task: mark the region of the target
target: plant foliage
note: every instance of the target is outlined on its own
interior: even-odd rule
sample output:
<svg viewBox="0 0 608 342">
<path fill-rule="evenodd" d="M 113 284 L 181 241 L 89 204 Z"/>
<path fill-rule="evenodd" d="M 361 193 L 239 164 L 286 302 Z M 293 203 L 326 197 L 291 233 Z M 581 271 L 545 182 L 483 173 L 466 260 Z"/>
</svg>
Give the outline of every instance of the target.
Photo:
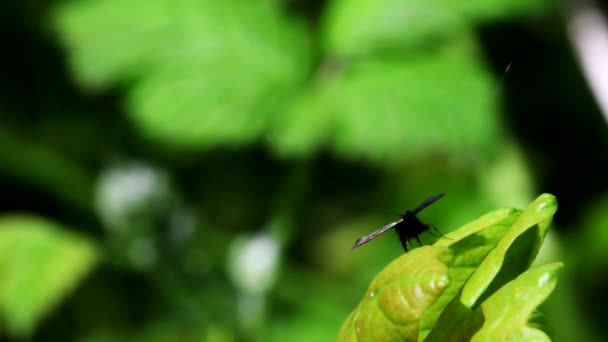
<svg viewBox="0 0 608 342">
<path fill-rule="evenodd" d="M 345 321 L 338 335 L 339 341 L 432 341 L 497 340 L 508 339 L 544 341 L 550 340 L 546 333 L 530 321 L 534 312 L 554 289 L 561 264 L 554 263 L 529 269 L 541 245 L 557 207 L 556 197 L 543 193 L 526 210 L 500 209 L 489 213 L 451 233 L 431 246 L 419 248 L 398 258 L 381 271 L 372 282 L 362 301 Z"/>
<path fill-rule="evenodd" d="M 140 131 L 156 140 L 167 144 L 200 148 L 235 146 L 262 141 L 283 156 L 308 156 L 326 146 L 342 155 L 377 159 L 418 157 L 435 150 L 453 152 L 471 148 L 485 150 L 496 145 L 498 128 L 495 84 L 485 67 L 472 33 L 474 22 L 540 7 L 543 1 L 493 1 L 477 7 L 451 1 L 362 1 L 342 0 L 330 2 L 326 13 L 321 20 L 318 36 L 311 33 L 301 19 L 288 14 L 274 1 L 114 0 L 80 0 L 59 7 L 55 16 L 56 28 L 70 55 L 75 76 L 85 87 L 100 90 L 122 84 L 127 85 L 127 105 L 129 115 Z"/>
<path fill-rule="evenodd" d="M 72 289 L 95 264 L 97 257 L 96 247 L 87 239 L 69 232 L 53 223 L 37 217 L 12 215 L 0 217 L 0 280 L 0 312 L 9 333 L 14 336 L 28 336 L 42 317 L 63 297 Z"/>
</svg>

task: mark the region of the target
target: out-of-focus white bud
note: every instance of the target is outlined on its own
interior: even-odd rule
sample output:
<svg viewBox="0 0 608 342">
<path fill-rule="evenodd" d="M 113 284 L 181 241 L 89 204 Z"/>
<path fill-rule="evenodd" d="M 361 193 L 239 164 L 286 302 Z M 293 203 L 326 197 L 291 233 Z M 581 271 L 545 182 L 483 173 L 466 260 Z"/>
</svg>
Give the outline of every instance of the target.
<svg viewBox="0 0 608 342">
<path fill-rule="evenodd" d="M 268 234 L 261 234 L 248 238 L 240 237 L 235 239 L 232 244 L 229 262 L 229 270 L 234 282 L 243 292 L 254 293 L 263 293 L 273 286 L 276 280 L 277 273 L 280 255 L 280 247 L 278 241 Z"/>
</svg>

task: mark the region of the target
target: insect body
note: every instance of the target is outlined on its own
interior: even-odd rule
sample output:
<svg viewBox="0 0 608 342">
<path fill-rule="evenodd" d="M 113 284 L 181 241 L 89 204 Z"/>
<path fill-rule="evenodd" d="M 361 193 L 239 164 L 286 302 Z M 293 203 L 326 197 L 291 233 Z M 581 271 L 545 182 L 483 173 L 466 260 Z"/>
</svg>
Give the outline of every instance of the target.
<svg viewBox="0 0 608 342">
<path fill-rule="evenodd" d="M 415 238 L 420 245 L 419 235 L 424 232 L 434 227 L 430 224 L 426 224 L 420 221 L 416 216 L 416 214 L 445 195 L 444 193 L 435 195 L 428 198 L 414 209 L 406 211 L 402 216 L 400 220 L 390 223 L 371 233 L 356 240 L 352 250 L 372 240 L 378 236 L 395 227 L 401 243 L 405 251 L 407 252 L 407 242 Z"/>
</svg>

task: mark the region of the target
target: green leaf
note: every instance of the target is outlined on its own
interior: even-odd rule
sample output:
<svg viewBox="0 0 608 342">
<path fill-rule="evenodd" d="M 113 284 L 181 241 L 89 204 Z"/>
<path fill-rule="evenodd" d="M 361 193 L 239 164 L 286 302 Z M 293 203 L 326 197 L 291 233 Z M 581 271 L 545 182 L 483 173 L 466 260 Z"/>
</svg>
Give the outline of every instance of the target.
<svg viewBox="0 0 608 342">
<path fill-rule="evenodd" d="M 325 143 L 327 143 L 331 135 L 334 119 L 330 109 L 331 103 L 327 98 L 327 90 L 313 88 L 315 89 L 302 91 L 302 93 L 294 97 L 290 103 L 286 106 L 282 115 L 277 116 L 269 140 L 277 153 L 284 156 L 299 157 L 303 157 L 311 155 Z"/>
<path fill-rule="evenodd" d="M 354 1 L 350 0 L 337 0 L 331 2 L 325 22 L 325 28 L 324 37 L 326 49 L 331 53 L 341 56 L 355 56 L 398 49 L 429 46 L 429 42 L 433 42 L 467 32 L 468 28 L 467 24 L 456 12 L 428 1 L 376 0 Z"/>
<path fill-rule="evenodd" d="M 92 212 L 93 182 L 92 176 L 79 164 L 42 142 L 31 139 L 23 139 L 4 129 L 0 129 L 0 169 L 2 173 L 38 189 L 53 196 L 54 200 L 80 210 Z"/>
<path fill-rule="evenodd" d="M 464 331 L 461 336 L 472 336 L 471 341 L 507 340 L 528 341 L 550 341 L 550 339 L 543 331 L 539 330 L 529 323 L 535 309 L 546 300 L 556 286 L 557 276 L 563 265 L 559 263 L 553 263 L 533 268 L 523 273 L 514 280 L 508 283 L 493 294 L 463 322 L 461 326 Z"/>
<path fill-rule="evenodd" d="M 605 268 L 608 264 L 608 230 L 605 223 L 608 222 L 608 194 L 605 194 L 597 199 L 587 208 L 582 216 L 584 217 L 580 230 L 586 232 L 580 235 L 581 242 L 576 245 L 585 246 L 580 252 L 576 252 L 582 260 L 586 260 L 587 265 L 596 268 Z"/>
<path fill-rule="evenodd" d="M 432 2 L 383 0 L 379 1 L 336 1 L 323 23 L 326 56 L 315 76 L 319 83 L 305 84 L 312 71 L 313 54 L 304 25 L 288 15 L 273 1 L 126 0 L 121 2 L 109 0 L 75 0 L 58 7 L 54 17 L 57 30 L 68 50 L 74 72 L 83 85 L 96 89 L 125 84 L 128 114 L 143 133 L 161 142 L 189 147 L 237 146 L 267 139 L 281 156 L 307 157 L 326 145 L 343 156 L 383 161 L 389 158 L 414 158 L 437 152 L 490 151 L 496 144 L 498 133 L 496 84 L 480 60 L 471 26 L 463 17 L 460 2 L 436 0 Z M 491 1 L 495 8 L 505 1 Z"/>
<path fill-rule="evenodd" d="M 453 256 L 449 265 L 450 284 L 440 297 L 424 314 L 420 320 L 420 329 L 419 340 L 423 340 L 434 326 L 445 308 L 459 293 L 467 280 L 488 254 L 497 244 L 504 234 L 521 215 L 521 211 L 514 209 L 499 209 L 484 215 L 447 235 L 446 239 L 439 239 L 434 245 L 449 247 Z"/>
<path fill-rule="evenodd" d="M 449 259 L 448 249 L 438 246 L 424 246 L 401 256 L 386 267 L 372 282 L 363 299 L 343 324 L 338 335 L 338 341 L 416 341 L 418 334 L 418 321 L 425 310 L 437 300 L 449 284 L 448 269 L 443 259 Z"/>
<path fill-rule="evenodd" d="M 282 13 L 273 1 L 254 2 L 234 0 L 218 2 L 203 2 L 192 0 L 128 0 L 121 2 L 106 0 L 79 0 L 59 7 L 55 16 L 56 26 L 70 54 L 74 71 L 83 84 L 93 88 L 106 88 L 119 82 L 127 85 L 127 107 L 133 121 L 145 134 L 162 142 L 192 147 L 237 146 L 267 137 L 278 154 L 294 157 L 308 156 L 327 145 L 344 156 L 384 161 L 388 157 L 403 159 L 440 151 L 485 150 L 494 145 L 498 134 L 495 82 L 482 66 L 471 31 L 464 29 L 433 49 L 404 56 L 387 53 L 353 63 L 338 58 L 334 63 L 331 55 L 318 70 L 318 83 L 304 84 L 311 70 L 311 49 L 303 25 Z M 455 32 L 451 26 L 446 32 Z"/>
<path fill-rule="evenodd" d="M 368 59 L 355 65 L 338 80 L 331 90 L 332 109 L 335 116 L 332 144 L 338 153 L 347 156 L 361 156 L 373 159 L 400 158 L 417 158 L 438 151 L 448 151 L 456 154 L 466 149 L 482 151 L 495 144 L 498 134 L 496 91 L 494 81 L 475 59 L 475 54 L 469 44 L 458 44 L 441 53 L 422 54 L 401 60 L 380 59 Z"/>
<path fill-rule="evenodd" d="M 467 307 L 473 307 L 482 295 L 487 296 L 500 287 L 528 268 L 536 256 L 547 232 L 553 216 L 557 209 L 557 202 L 554 196 L 549 194 L 543 194 L 536 199 L 521 215 L 505 234 L 496 247 L 491 251 L 471 277 L 463 289 L 461 300 Z"/>
<path fill-rule="evenodd" d="M 434 53 L 418 53 L 402 58 L 377 57 L 361 60 L 330 71 L 327 78 L 295 99 L 281 116 L 275 119 L 275 130 L 271 140 L 276 150 L 284 155 L 295 156 L 310 155 L 318 146 L 328 145 L 340 155 L 351 158 L 366 158 L 377 161 L 416 158 L 440 151 L 455 153 L 470 149 L 478 151 L 491 150 L 498 136 L 496 92 L 495 83 L 477 59 L 474 46 L 469 39 L 452 42 Z"/>
<path fill-rule="evenodd" d="M 433 43 L 439 43 L 443 40 L 465 33 L 469 30 L 473 20 L 484 20 L 540 10 L 558 2 L 549 0 L 492 0 L 488 1 L 432 0 L 427 1 L 415 0 L 336 0 L 331 2 L 325 21 L 324 34 L 325 46 L 333 54 L 344 56 L 356 56 L 389 50 L 427 47 Z"/>
<path fill-rule="evenodd" d="M 82 82 L 92 87 L 107 87 L 118 81 L 131 83 L 127 104 L 134 121 L 147 135 L 169 143 L 196 146 L 206 146 L 216 144 L 240 144 L 258 138 L 269 129 L 271 114 L 285 101 L 308 74 L 310 59 L 306 35 L 302 25 L 281 12 L 273 1 L 256 1 L 132 0 L 118 2 L 109 0 L 83 0 L 69 3 L 57 10 L 56 20 L 58 29 L 71 54 L 73 67 Z"/>
<path fill-rule="evenodd" d="M 512 144 L 502 144 L 493 161 L 493 162 L 482 169 L 480 181 L 488 197 L 495 203 L 506 203 L 516 206 L 525 206 L 533 195 L 534 184 L 531 173 L 531 169 L 526 163 L 522 149 Z"/>
<path fill-rule="evenodd" d="M 496 20 L 501 18 L 513 16 L 519 16 L 529 14 L 536 14 L 550 9 L 560 4 L 560 2 L 555 0 L 478 0 L 470 1 L 448 0 L 432 0 L 436 5 L 451 9 L 473 20 L 480 21 Z"/>
<path fill-rule="evenodd" d="M 510 208 L 495 210 L 463 226 L 432 245 L 416 249 L 400 257 L 384 269 L 373 281 L 365 297 L 343 325 L 338 336 L 338 340 L 351 341 L 396 341 L 401 340 L 422 341 L 468 340 L 462 336 L 472 336 L 479 321 L 472 318 L 478 308 L 496 303 L 485 304 L 493 295 L 504 296 L 498 293 L 528 268 L 536 255 L 557 207 L 555 196 L 543 193 L 524 210 Z M 540 325 L 533 323 L 520 332 L 535 336 L 546 336 L 536 328 Z M 540 302 L 534 302 L 533 307 L 526 307 L 526 322 Z M 417 288 L 420 296 L 406 296 L 412 288 Z M 552 286 L 546 294 L 551 292 Z"/>
<path fill-rule="evenodd" d="M 97 255 L 95 247 L 89 240 L 65 230 L 60 226 L 41 218 L 30 216 L 14 216 L 0 216 L 0 311 L 10 335 L 23 337 L 32 333 L 37 322 L 57 304 L 59 300 L 73 288 L 94 265 Z"/>
<path fill-rule="evenodd" d="M 529 267 L 538 252 L 553 216 L 557 209 L 557 203 L 555 197 L 549 194 L 542 194 L 526 208 L 504 232 L 499 240 L 472 272 L 458 295 L 447 305 L 438 318 L 426 341 L 443 341 L 454 331 L 458 329 L 463 319 L 481 303 L 499 288 L 514 278 Z M 443 245 L 451 243 L 441 241 L 437 242 Z"/>
</svg>

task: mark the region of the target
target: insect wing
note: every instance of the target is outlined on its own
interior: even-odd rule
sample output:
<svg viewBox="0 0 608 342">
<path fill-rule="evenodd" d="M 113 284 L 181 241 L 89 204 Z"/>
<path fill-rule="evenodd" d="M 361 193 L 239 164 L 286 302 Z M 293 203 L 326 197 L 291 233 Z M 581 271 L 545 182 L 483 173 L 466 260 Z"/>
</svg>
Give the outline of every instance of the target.
<svg viewBox="0 0 608 342">
<path fill-rule="evenodd" d="M 416 214 L 439 199 L 445 195 L 444 193 L 440 193 L 442 194 L 435 195 L 428 198 L 414 209 L 410 212 L 413 214 Z"/>
<path fill-rule="evenodd" d="M 356 240 L 355 244 L 353 245 L 352 249 L 354 249 L 372 240 L 403 221 L 403 219 L 400 219 L 400 220 L 390 223 L 371 233 Z"/>
</svg>

